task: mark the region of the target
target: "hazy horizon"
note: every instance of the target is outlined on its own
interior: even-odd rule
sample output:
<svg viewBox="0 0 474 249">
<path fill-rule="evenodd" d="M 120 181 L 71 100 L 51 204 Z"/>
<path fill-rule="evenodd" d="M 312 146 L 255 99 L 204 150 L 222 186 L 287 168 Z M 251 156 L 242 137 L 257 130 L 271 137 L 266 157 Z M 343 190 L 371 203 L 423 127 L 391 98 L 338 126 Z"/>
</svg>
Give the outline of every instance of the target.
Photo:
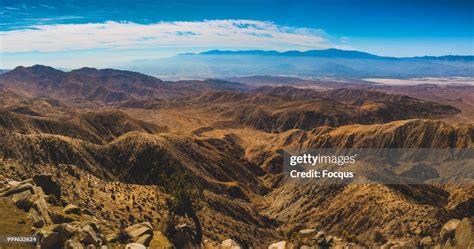
<svg viewBox="0 0 474 249">
<path fill-rule="evenodd" d="M 118 1 L 3 1 L 0 5 L 0 46 L 0 68 L 12 68 L 19 65 L 43 64 L 61 68 L 77 68 L 83 66 L 105 68 L 140 60 L 167 58 L 181 53 L 197 53 L 210 50 L 275 50 L 280 51 L 297 50 L 301 51 L 332 48 L 361 51 L 382 56 L 402 57 L 456 55 L 473 55 L 473 40 L 472 11 L 474 4 L 470 1 L 438 1 L 428 4 L 422 1 L 407 2 L 391 0 L 380 3 L 373 1 L 356 2 L 347 0 L 335 1 L 300 1 L 296 2 L 278 1 L 193 1 L 142 1 L 138 3 L 126 0 Z"/>
</svg>

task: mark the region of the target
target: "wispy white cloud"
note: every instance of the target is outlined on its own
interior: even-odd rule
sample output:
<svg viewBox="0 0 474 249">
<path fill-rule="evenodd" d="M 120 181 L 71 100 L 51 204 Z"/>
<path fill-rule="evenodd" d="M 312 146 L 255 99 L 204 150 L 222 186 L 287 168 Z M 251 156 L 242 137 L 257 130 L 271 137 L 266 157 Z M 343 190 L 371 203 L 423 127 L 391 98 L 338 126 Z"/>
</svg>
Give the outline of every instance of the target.
<svg viewBox="0 0 474 249">
<path fill-rule="evenodd" d="M 82 24 L 67 24 L 39 25 L 33 26 L 28 29 L 4 31 L 0 32 L 0 51 L 4 53 L 27 52 L 52 52 L 103 48 L 108 49 L 153 48 L 178 47 L 184 48 L 188 47 L 194 49 L 207 48 L 266 49 L 282 50 L 297 49 L 318 49 L 333 47 L 338 47 L 327 40 L 324 31 L 317 29 L 291 27 L 278 25 L 272 22 L 249 20 L 207 20 L 192 22 L 163 22 L 152 24 L 140 24 L 128 22 L 113 22 Z"/>
<path fill-rule="evenodd" d="M 340 38 L 340 42 L 343 43 L 347 43 L 350 39 L 351 38 L 347 37 L 344 36 Z"/>
</svg>

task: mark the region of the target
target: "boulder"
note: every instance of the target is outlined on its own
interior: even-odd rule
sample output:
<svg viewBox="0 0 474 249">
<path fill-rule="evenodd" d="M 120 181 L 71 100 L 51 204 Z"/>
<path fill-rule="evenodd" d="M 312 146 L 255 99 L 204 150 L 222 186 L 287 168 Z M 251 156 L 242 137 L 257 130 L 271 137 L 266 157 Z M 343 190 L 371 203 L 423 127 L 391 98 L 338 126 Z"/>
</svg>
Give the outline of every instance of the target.
<svg viewBox="0 0 474 249">
<path fill-rule="evenodd" d="M 142 223 L 136 224 L 126 228 L 125 231 L 128 235 L 135 243 L 139 243 L 148 246 L 153 237 L 153 229 L 152 225 L 148 222 L 144 222 Z"/>
<path fill-rule="evenodd" d="M 13 194 L 11 197 L 15 203 L 17 207 L 22 209 L 26 211 L 29 211 L 33 205 L 34 202 L 38 200 L 38 197 L 39 196 L 34 193 L 30 193 L 29 195 L 23 195 L 21 199 L 20 199 L 18 195 L 22 193 L 20 193 L 16 193 L 18 194 Z M 24 192 L 21 192 L 23 193 L 28 192 L 30 191 L 28 190 Z M 41 197 L 41 195 L 39 195 L 40 199 Z M 13 199 L 14 197 L 16 199 L 14 200 Z"/>
<path fill-rule="evenodd" d="M 51 225 L 53 224 L 52 220 L 49 215 L 49 208 L 44 198 L 44 193 L 41 188 L 37 187 L 34 187 L 34 189 L 36 201 L 33 202 L 32 208 L 34 208 L 39 214 L 43 219 L 46 225 Z"/>
<path fill-rule="evenodd" d="M 422 248 L 430 248 L 433 244 L 433 240 L 430 236 L 426 236 L 422 238 L 419 243 L 419 247 Z"/>
<path fill-rule="evenodd" d="M 66 241 L 64 245 L 64 249 L 84 249 L 84 246 L 79 242 L 75 240 L 70 240 Z"/>
<path fill-rule="evenodd" d="M 77 230 L 74 234 L 73 239 L 77 240 L 86 245 L 90 245 L 91 244 L 95 246 L 99 246 L 102 242 L 97 236 L 97 234 L 95 230 L 89 225 L 85 225 Z"/>
<path fill-rule="evenodd" d="M 53 230 L 53 231 L 58 232 L 63 240 L 63 241 L 68 239 L 73 236 L 73 235 L 78 229 L 78 228 L 72 225 L 65 223 L 67 224 L 61 224 L 56 226 Z"/>
<path fill-rule="evenodd" d="M 40 238 L 40 245 L 42 249 L 57 248 L 59 248 L 61 243 L 61 238 L 59 233 L 54 231 L 53 232 L 54 226 L 50 226 L 39 230 L 38 234 Z"/>
<path fill-rule="evenodd" d="M 32 192 L 29 190 L 25 190 L 25 191 L 13 194 L 10 196 L 13 202 L 16 204 L 21 201 L 26 199 L 27 198 L 32 195 Z M 28 207 L 27 207 L 28 209 L 30 208 Z"/>
<path fill-rule="evenodd" d="M 218 249 L 220 247 L 220 243 L 218 243 L 209 239 L 203 239 L 205 240 L 201 243 L 203 244 L 202 249 Z"/>
<path fill-rule="evenodd" d="M 0 196 L 10 196 L 17 193 L 23 192 L 27 190 L 31 191 L 29 192 L 34 192 L 33 187 L 34 186 L 30 183 L 22 183 L 24 184 L 19 184 L 15 186 L 9 187 L 5 188 L 7 189 L 2 189 L 2 192 L 0 192 Z"/>
<path fill-rule="evenodd" d="M 272 244 L 267 248 L 270 249 L 286 249 L 287 243 L 286 241 L 282 241 L 278 242 Z"/>
<path fill-rule="evenodd" d="M 49 215 L 49 207 L 45 199 L 45 195 L 41 187 L 38 187 L 32 184 L 32 180 L 26 180 L 13 185 L 10 185 L 0 191 L 0 196 L 10 197 L 17 207 L 22 209 L 29 213 L 32 218 L 34 227 L 39 228 L 46 226 L 54 225 Z"/>
<path fill-rule="evenodd" d="M 63 210 L 64 213 L 69 214 L 77 214 L 77 215 L 81 214 L 81 209 L 77 206 L 73 204 L 68 204 Z"/>
<path fill-rule="evenodd" d="M 25 181 L 23 182 L 16 181 L 11 179 L 6 179 L 8 180 L 4 183 L 8 186 L 11 187 L 15 187 L 20 185 L 24 183 L 25 183 Z"/>
<path fill-rule="evenodd" d="M 303 245 L 307 244 L 309 245 L 322 244 L 326 243 L 326 240 L 324 232 L 320 231 L 319 232 L 315 229 L 306 229 L 298 231 L 296 238 L 298 242 L 299 243 Z"/>
<path fill-rule="evenodd" d="M 137 238 L 144 234 L 153 234 L 153 229 L 152 225 L 148 222 L 144 222 L 142 223 L 136 224 L 126 228 L 125 230 L 128 234 L 129 236 L 133 238 Z"/>
<path fill-rule="evenodd" d="M 109 234 L 108 234 L 104 237 L 106 237 L 106 241 L 110 243 L 120 242 L 124 242 L 123 243 L 126 241 L 121 241 L 120 237 L 121 235 L 121 233 L 119 232 L 114 232 Z"/>
<path fill-rule="evenodd" d="M 455 230 L 460 222 L 460 220 L 456 219 L 451 219 L 443 226 L 440 232 L 440 237 L 442 242 L 444 242 L 449 238 L 454 238 Z"/>
<path fill-rule="evenodd" d="M 242 247 L 235 241 L 231 239 L 226 239 L 228 240 L 224 240 L 221 244 L 221 249 L 241 249 Z"/>
<path fill-rule="evenodd" d="M 142 245 L 143 244 L 134 243 L 130 243 L 126 245 L 125 248 L 126 249 L 146 249 L 146 246 Z"/>
<path fill-rule="evenodd" d="M 464 218 L 462 221 L 461 220 L 455 230 L 455 242 L 457 247 L 460 248 L 474 248 L 474 229 L 473 222 L 468 218 Z"/>
</svg>

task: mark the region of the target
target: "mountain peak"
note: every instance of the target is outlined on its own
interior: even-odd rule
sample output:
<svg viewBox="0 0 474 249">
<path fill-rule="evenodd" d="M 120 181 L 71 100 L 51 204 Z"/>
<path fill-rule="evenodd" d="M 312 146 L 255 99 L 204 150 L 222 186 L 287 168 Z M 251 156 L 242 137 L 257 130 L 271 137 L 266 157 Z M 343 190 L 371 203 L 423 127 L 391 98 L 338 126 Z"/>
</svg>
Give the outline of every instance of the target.
<svg viewBox="0 0 474 249">
<path fill-rule="evenodd" d="M 333 48 L 328 48 L 330 49 L 301 51 L 295 50 L 285 51 L 281 52 L 273 50 L 212 50 L 204 52 L 199 53 L 199 55 L 250 55 L 273 56 L 278 56 L 301 57 L 317 57 L 340 58 L 369 58 L 373 59 L 382 58 L 391 58 L 389 57 L 383 57 L 364 52 L 353 50 L 344 50 Z"/>
<path fill-rule="evenodd" d="M 26 72 L 34 73 L 38 74 L 36 73 L 64 73 L 63 71 L 56 69 L 52 67 L 38 64 L 35 65 L 30 67 L 19 66 L 9 72 L 11 73 Z"/>
<path fill-rule="evenodd" d="M 81 67 L 83 68 L 76 69 L 71 71 L 71 72 L 78 73 L 95 73 L 99 71 L 98 69 L 90 67 Z"/>
</svg>

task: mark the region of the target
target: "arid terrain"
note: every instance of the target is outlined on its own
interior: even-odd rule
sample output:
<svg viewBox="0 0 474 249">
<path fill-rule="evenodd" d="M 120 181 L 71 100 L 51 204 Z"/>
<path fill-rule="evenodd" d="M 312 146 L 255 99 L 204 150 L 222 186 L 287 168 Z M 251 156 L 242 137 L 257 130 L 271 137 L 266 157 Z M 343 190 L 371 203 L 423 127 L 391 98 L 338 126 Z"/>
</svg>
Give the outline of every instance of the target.
<svg viewBox="0 0 474 249">
<path fill-rule="evenodd" d="M 317 185 L 310 182 L 286 182 L 283 167 L 283 151 L 289 148 L 399 148 L 472 149 L 474 145 L 474 85 L 399 85 L 301 80 L 265 77 L 176 81 L 163 81 L 154 77 L 127 71 L 86 68 L 65 72 L 50 67 L 37 65 L 32 67 L 19 67 L 0 76 L 0 235 L 39 235 L 41 248 L 120 248 L 133 242 L 153 248 L 431 248 L 467 248 L 474 245 L 474 203 L 473 160 L 467 160 L 455 170 L 464 183 L 376 184 L 354 184 Z M 399 171 L 376 171 L 386 178 L 403 176 L 404 168 L 400 166 Z M 24 243 L 15 248 L 26 248 Z"/>
</svg>

